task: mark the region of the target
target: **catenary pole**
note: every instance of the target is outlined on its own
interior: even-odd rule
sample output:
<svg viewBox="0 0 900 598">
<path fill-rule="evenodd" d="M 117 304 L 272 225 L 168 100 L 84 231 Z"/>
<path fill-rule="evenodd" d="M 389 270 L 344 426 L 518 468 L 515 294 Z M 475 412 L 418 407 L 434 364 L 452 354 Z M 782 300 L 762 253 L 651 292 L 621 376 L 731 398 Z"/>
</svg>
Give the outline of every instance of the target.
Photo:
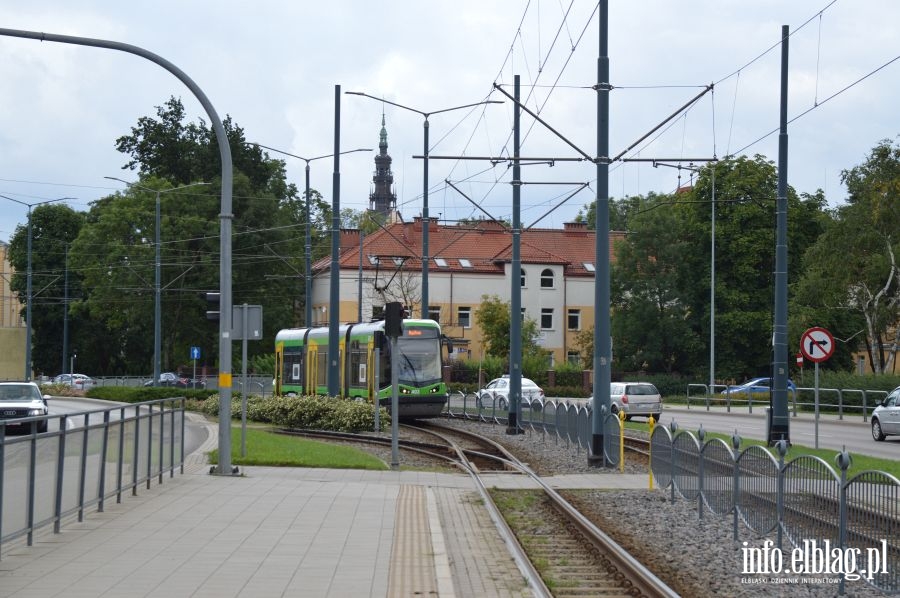
<svg viewBox="0 0 900 598">
<path fill-rule="evenodd" d="M 782 30 L 780 125 L 778 163 L 778 174 L 776 208 L 776 240 L 775 295 L 773 337 L 773 385 L 772 404 L 770 413 L 771 421 L 768 442 L 773 443 L 781 439 L 790 442 L 787 396 L 787 268 L 788 264 L 787 243 L 787 190 L 788 144 L 787 124 L 789 27 L 785 25 Z"/>
<path fill-rule="evenodd" d="M 335 85 L 334 112 L 334 158 L 332 216 L 330 288 L 329 309 L 328 323 L 329 327 L 327 382 L 328 394 L 333 397 L 340 395 L 339 381 L 339 306 L 340 262 L 339 258 L 340 210 L 340 85 Z"/>
<path fill-rule="evenodd" d="M 610 91 L 608 45 L 608 0 L 601 0 L 599 15 L 599 46 L 597 92 L 597 153 L 596 162 L 597 194 L 595 208 L 595 261 L 595 292 L 594 353 L 593 357 L 594 369 L 592 429 L 592 439 L 588 459 L 589 464 L 597 466 L 608 465 L 604 449 L 603 415 L 609 413 L 610 405 L 611 357 L 610 310 L 609 219 L 609 95 Z"/>
<path fill-rule="evenodd" d="M 522 358 L 521 269 L 520 245 L 521 241 L 521 221 L 520 217 L 521 201 L 520 132 L 520 75 L 514 75 L 513 160 L 512 179 L 512 253 L 509 273 L 511 286 L 509 379 L 508 424 L 506 434 L 519 434 L 520 430 L 518 421 L 521 413 Z"/>
</svg>

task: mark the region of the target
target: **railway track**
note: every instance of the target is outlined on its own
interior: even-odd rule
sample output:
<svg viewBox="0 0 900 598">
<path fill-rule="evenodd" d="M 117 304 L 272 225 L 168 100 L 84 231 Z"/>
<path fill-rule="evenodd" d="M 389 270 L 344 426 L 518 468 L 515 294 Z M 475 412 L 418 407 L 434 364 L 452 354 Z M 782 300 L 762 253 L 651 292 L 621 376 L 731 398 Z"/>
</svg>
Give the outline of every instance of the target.
<svg viewBox="0 0 900 598">
<path fill-rule="evenodd" d="M 527 466 L 497 443 L 473 433 L 429 423 L 416 427 L 435 435 L 454 447 L 462 459 L 460 465 L 472 475 L 497 525 L 517 554 L 513 555 L 522 572 L 539 595 L 562 597 L 617 595 L 657 597 L 678 595 L 627 551 L 621 547 Z M 529 477 L 538 488 L 532 492 L 518 492 L 488 491 L 480 475 L 480 467 L 467 460 L 470 453 L 484 459 L 500 460 L 504 468 Z M 510 515 L 501 519 L 500 511 Z M 481 451 L 472 444 L 487 448 Z M 507 520 L 514 522 L 511 527 Z"/>
<path fill-rule="evenodd" d="M 509 548 L 520 572 L 537 597 L 570 597 L 610 595 L 658 597 L 678 595 L 550 486 L 524 463 L 499 443 L 472 432 L 448 427 L 431 421 L 401 426 L 400 449 L 451 465 L 471 475 L 489 515 Z M 390 437 L 356 434 L 310 431 L 282 430 L 282 433 L 333 441 L 360 442 L 386 447 L 391 445 Z M 502 473 L 530 477 L 535 488 L 531 491 L 505 491 L 488 488 L 482 475 Z"/>
</svg>

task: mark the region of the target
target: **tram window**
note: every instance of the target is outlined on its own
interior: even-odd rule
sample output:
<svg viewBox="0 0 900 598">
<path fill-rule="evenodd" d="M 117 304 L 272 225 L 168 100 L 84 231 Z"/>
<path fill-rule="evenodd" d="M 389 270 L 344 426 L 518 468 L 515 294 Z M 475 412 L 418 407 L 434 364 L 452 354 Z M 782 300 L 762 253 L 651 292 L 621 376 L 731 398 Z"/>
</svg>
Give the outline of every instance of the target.
<svg viewBox="0 0 900 598">
<path fill-rule="evenodd" d="M 365 388 L 367 385 L 367 352 L 363 349 L 358 349 L 350 352 L 350 386 L 357 387 Z"/>
<path fill-rule="evenodd" d="M 328 369 L 327 358 L 327 350 L 322 350 L 317 353 L 318 362 L 317 365 L 317 386 L 325 386 L 327 383 L 327 373 Z"/>
<path fill-rule="evenodd" d="M 301 368 L 299 363 L 292 364 L 291 377 L 291 381 L 296 381 L 300 379 L 300 374 Z"/>
</svg>

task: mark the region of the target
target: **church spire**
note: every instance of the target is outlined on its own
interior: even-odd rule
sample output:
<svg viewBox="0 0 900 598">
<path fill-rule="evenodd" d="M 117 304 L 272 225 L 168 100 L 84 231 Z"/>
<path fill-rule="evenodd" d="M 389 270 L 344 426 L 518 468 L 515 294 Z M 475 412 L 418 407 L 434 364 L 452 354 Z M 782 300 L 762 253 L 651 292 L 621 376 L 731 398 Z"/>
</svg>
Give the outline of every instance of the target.
<svg viewBox="0 0 900 598">
<path fill-rule="evenodd" d="M 391 170 L 392 159 L 387 152 L 387 136 L 385 116 L 383 112 L 380 134 L 379 152 L 375 157 L 375 172 L 373 178 L 373 190 L 370 194 L 370 210 L 389 217 L 396 208 L 396 195 L 393 189 L 393 174 Z"/>
</svg>

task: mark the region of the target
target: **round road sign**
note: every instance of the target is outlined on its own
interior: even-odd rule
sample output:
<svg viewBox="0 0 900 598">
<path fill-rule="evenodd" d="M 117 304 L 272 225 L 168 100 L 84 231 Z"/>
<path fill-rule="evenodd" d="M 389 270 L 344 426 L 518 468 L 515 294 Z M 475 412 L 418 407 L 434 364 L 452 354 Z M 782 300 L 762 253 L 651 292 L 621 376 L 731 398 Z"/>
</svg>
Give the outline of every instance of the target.
<svg viewBox="0 0 900 598">
<path fill-rule="evenodd" d="M 825 361 L 831 357 L 834 351 L 835 345 L 834 338 L 828 330 L 820 327 L 814 327 L 805 331 L 801 337 L 800 346 L 800 353 L 807 359 L 816 363 Z"/>
</svg>

